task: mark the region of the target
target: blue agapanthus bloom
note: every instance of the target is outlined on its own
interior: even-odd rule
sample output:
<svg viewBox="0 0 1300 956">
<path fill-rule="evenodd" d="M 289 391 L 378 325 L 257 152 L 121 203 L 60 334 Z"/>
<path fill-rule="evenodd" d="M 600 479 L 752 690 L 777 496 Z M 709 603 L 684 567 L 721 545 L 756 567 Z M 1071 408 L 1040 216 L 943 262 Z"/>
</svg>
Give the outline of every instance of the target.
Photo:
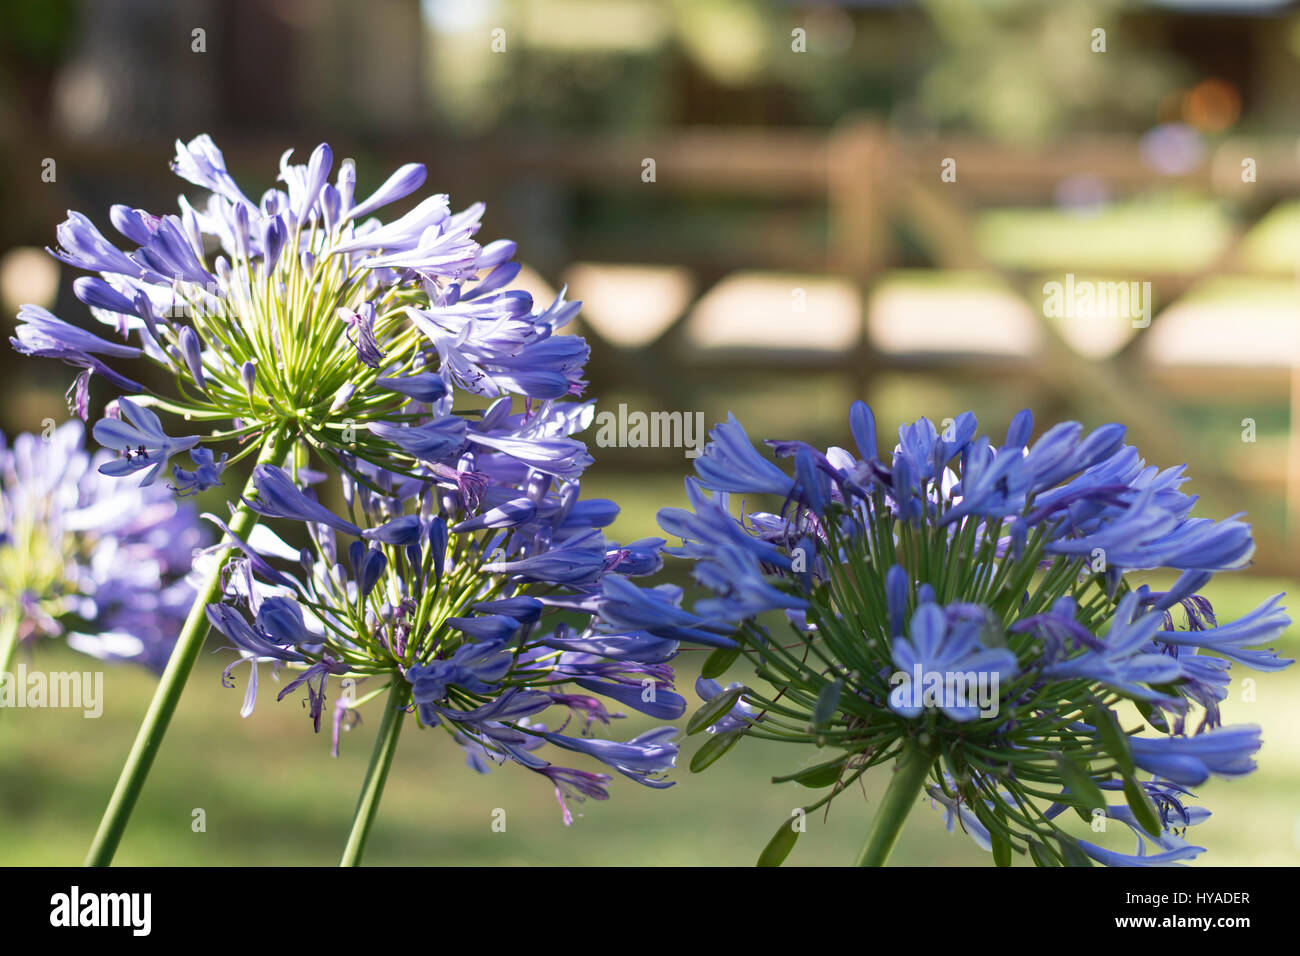
<svg viewBox="0 0 1300 956">
<path fill-rule="evenodd" d="M 1269 647 L 1291 623 L 1277 595 L 1236 622 L 1221 623 L 1202 591 L 1216 572 L 1245 568 L 1254 550 L 1249 526 L 1236 517 L 1219 522 L 1191 515 L 1194 499 L 1180 491 L 1184 469 L 1148 467 L 1115 424 L 1086 433 L 1078 423 L 1059 423 L 1032 440 L 1033 416 L 1021 411 L 999 444 L 980 434 L 970 412 L 936 427 L 924 418 L 902 427 L 893 454 L 880 454 L 872 411 L 857 401 L 848 418 L 857 453 L 836 446 L 822 451 L 800 441 L 768 441 L 778 459 L 794 459 L 789 471 L 759 452 L 734 418 L 716 427 L 686 489 L 691 509 L 664 508 L 659 523 L 682 543 L 667 552 L 693 561 L 694 578 L 712 594 L 693 609 L 692 631 L 734 636 L 740 647 L 714 651 L 698 691 L 705 703 L 688 728 L 715 732 L 691 762 L 701 770 L 745 736 L 809 743 L 827 751 L 825 760 L 783 779 L 830 789 L 819 808 L 872 766 L 897 761 L 889 791 L 876 813 L 860 863 L 884 863 L 916 794 L 927 790 L 952 827 L 958 824 L 1003 865 L 1020 853 L 1039 865 L 1176 863 L 1202 851 L 1182 839 L 1185 828 L 1209 814 L 1183 806 L 1192 786 L 1253 771 L 1262 740 L 1257 727 L 1222 727 L 1219 712 L 1233 663 L 1269 672 L 1290 665 Z M 1123 854 L 1072 834 L 1061 813 L 1069 808 L 1086 820 L 1117 819 L 1139 834 L 1137 854 Z M 722 689 L 712 680 L 743 654 L 763 683 Z M 794 841 L 784 824 L 763 857 L 779 863 Z M 1134 572 L 1169 573 L 1173 585 L 1156 591 Z M 733 494 L 750 496 L 736 513 Z"/>
<path fill-rule="evenodd" d="M 270 449 L 277 435 L 291 435 L 337 469 L 355 469 L 355 460 L 377 463 L 452 460 L 469 445 L 563 477 L 574 475 L 588 462 L 583 448 L 549 418 L 519 430 L 506 412 L 494 421 L 469 421 L 457 413 L 422 420 L 409 403 L 436 404 L 455 387 L 487 399 L 513 395 L 535 402 L 581 394 L 588 347 L 581 337 L 558 334 L 579 309 L 563 297 L 536 307 L 528 293 L 510 287 L 520 270 L 513 241 L 477 242 L 484 205 L 453 213 L 446 195 L 432 194 L 386 224 L 373 214 L 420 191 L 427 173 L 423 164 L 405 164 L 367 196 L 357 196 L 357 170 L 347 161 L 335 171 L 333 153 L 324 143 L 302 165 L 281 157 L 278 186 L 253 199 L 236 183 L 214 141 L 204 134 L 177 145 L 172 170 L 208 193 L 201 202 L 180 197 L 178 211 L 159 215 L 125 205 L 112 206 L 108 218 L 121 238 L 110 240 L 88 217 L 74 211 L 58 228 L 54 257 L 89 274 L 74 281 L 75 294 L 106 329 L 101 337 L 33 305 L 23 305 L 12 343 L 23 354 L 60 359 L 81 369 L 69 391 L 69 403 L 84 421 L 90 413 L 90 380 L 97 374 L 122 396 L 93 428 L 96 439 L 121 457 L 100 467 L 108 475 L 144 473 L 146 485 L 163 475 L 184 495 L 217 486 L 225 466 Z M 157 394 L 120 370 L 143 360 L 162 368 L 173 387 Z"/>
<path fill-rule="evenodd" d="M 248 504 L 267 519 L 225 575 L 224 601 L 207 606 L 209 620 L 240 654 L 225 671 L 247 662 L 251 671 L 242 713 L 252 712 L 262 664 L 290 675 L 277 696 L 303 695 L 316 730 L 331 716 L 336 753 L 340 731 L 357 720 L 362 703 L 385 694 L 375 711 L 412 711 L 421 726 L 446 731 L 477 771 L 508 760 L 549 780 L 568 823 L 568 800 L 606 799 L 611 775 L 555 764 L 566 752 L 583 755 L 646 786 L 664 788 L 677 752 L 671 725 L 619 742 L 599 736 L 626 707 L 663 722 L 682 716 L 687 701 L 674 690 L 671 666 L 679 642 L 671 621 L 628 626 L 616 611 L 634 595 L 673 606 L 681 593 L 642 589 L 629 579 L 658 570 L 663 539 L 616 544 L 601 532 L 618 514 L 613 501 L 580 499 L 578 481 L 551 473 L 568 471 L 566 449 L 554 445 L 549 461 L 540 450 L 529 468 L 467 438 L 451 476 L 463 482 L 459 491 L 440 485 L 429 463 L 422 473 L 405 474 L 359 463 L 360 478 L 343 482 L 344 510 L 332 510 L 287 471 L 272 465 L 257 465 Z M 511 416 L 495 403 L 466 434 L 495 432 L 560 440 L 588 420 L 545 403 Z M 271 527 L 291 531 L 295 523 L 311 544 L 306 550 L 290 546 Z M 539 753 L 549 743 L 555 756 Z"/>
<path fill-rule="evenodd" d="M 97 467 L 113 459 L 106 451 L 92 456 L 83 449 L 84 426 L 75 420 L 41 434 L 19 434 L 10 445 L 0 434 L 0 671 L 6 670 L 15 646 L 43 637 L 60 637 L 77 650 L 105 659 L 130 659 L 161 670 L 195 593 L 188 577 L 193 552 L 204 543 L 196 511 L 175 501 L 162 486 L 147 487 L 99 474 Z"/>
</svg>

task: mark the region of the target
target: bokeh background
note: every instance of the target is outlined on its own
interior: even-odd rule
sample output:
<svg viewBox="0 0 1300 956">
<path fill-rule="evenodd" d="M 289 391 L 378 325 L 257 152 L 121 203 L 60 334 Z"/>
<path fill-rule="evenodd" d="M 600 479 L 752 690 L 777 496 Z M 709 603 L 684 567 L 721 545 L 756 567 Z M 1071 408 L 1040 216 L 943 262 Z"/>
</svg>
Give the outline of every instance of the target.
<svg viewBox="0 0 1300 956">
<path fill-rule="evenodd" d="M 1250 514 L 1260 543 L 1254 568 L 1216 581 L 1211 594 L 1222 617 L 1236 617 L 1300 575 L 1300 359 L 1296 268 L 1300 260 L 1300 7 L 1275 0 L 859 0 L 847 3 L 669 0 L 4 0 L 0 39 L 0 323 L 10 330 L 19 303 L 36 302 L 75 322 L 89 319 L 71 294 L 72 273 L 41 252 L 69 208 L 105 223 L 112 202 L 165 210 L 184 185 L 167 171 L 173 140 L 210 131 L 250 195 L 270 187 L 284 148 L 303 156 L 322 139 L 357 163 L 363 193 L 401 162 L 420 160 L 457 207 L 486 200 L 484 236 L 518 239 L 527 286 L 541 297 L 564 285 L 585 303 L 579 330 L 592 342 L 591 390 L 603 409 L 702 412 L 710 424 L 734 410 L 757 435 L 846 443 L 848 402 L 868 398 L 883 424 L 974 410 L 992 434 L 1026 405 L 1040 420 L 1123 421 L 1151 464 L 1189 464 L 1204 515 Z M 406 729 L 366 862 L 412 864 L 747 864 L 805 794 L 767 779 L 819 760 L 815 754 L 747 741 L 700 776 L 684 768 L 699 739 L 686 741 L 675 788 L 656 794 L 621 778 L 609 803 L 589 804 L 567 830 L 549 791 L 523 771 L 474 776 L 443 736 Z M 337 761 L 292 700 L 238 718 L 242 691 L 221 688 L 218 657 L 205 656 L 193 678 L 117 860 L 137 864 L 335 863 L 342 845 L 377 719 L 347 735 Z M 104 718 L 59 711 L 0 712 L 0 864 L 80 862 L 154 684 L 149 673 L 120 666 L 107 671 Z M 1235 684 L 1224 721 L 1263 724 L 1266 742 L 1256 775 L 1203 788 L 1214 817 L 1195 832 L 1216 865 L 1300 863 L 1300 672 L 1261 676 L 1246 697 Z M 599 448 L 586 486 L 624 504 L 614 537 L 653 535 L 655 510 L 682 502 L 683 449 Z M 0 426 L 9 434 L 65 418 L 70 369 L 0 351 Z M 1120 313 L 1061 319 L 1045 316 L 1044 283 L 1077 279 L 1150 283 L 1153 321 L 1142 329 Z M 790 864 L 850 863 L 879 791 L 880 775 L 862 792 L 844 793 L 799 843 Z M 945 834 L 938 814 L 918 808 L 900 842 L 897 863 L 987 864 L 965 836 Z M 90 666 L 60 647 L 38 647 L 43 668 Z M 680 658 L 688 697 L 700 655 Z M 506 833 L 491 831 L 493 809 L 507 810 Z M 193 809 L 206 811 L 207 832 L 191 831 Z"/>
</svg>

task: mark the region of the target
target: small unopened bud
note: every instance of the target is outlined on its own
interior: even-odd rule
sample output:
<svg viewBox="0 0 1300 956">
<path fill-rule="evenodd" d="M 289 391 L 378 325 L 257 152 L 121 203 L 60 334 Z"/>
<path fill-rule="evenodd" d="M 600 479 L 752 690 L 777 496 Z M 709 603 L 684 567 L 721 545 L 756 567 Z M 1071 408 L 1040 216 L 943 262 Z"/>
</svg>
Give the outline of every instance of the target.
<svg viewBox="0 0 1300 956">
<path fill-rule="evenodd" d="M 337 178 L 337 188 L 340 197 L 342 210 L 346 212 L 353 209 L 356 180 L 356 172 L 354 163 L 350 160 L 345 160 L 340 166 Z"/>
<path fill-rule="evenodd" d="M 342 488 L 345 503 L 349 509 L 352 509 L 357 498 L 358 494 L 358 485 L 346 471 L 341 474 Z"/>
<path fill-rule="evenodd" d="M 572 510 L 578 499 L 579 487 L 577 483 L 568 483 L 560 494 L 560 504 L 552 518 L 552 527 L 557 528 L 561 526 Z"/>
<path fill-rule="evenodd" d="M 251 399 L 256 384 L 256 365 L 254 361 L 250 360 L 244 362 L 240 371 L 240 378 L 246 392 Z"/>
<path fill-rule="evenodd" d="M 527 496 L 536 503 L 540 503 L 549 489 L 551 482 L 551 477 L 541 472 L 533 471 L 528 477 Z"/>
<path fill-rule="evenodd" d="M 459 495 L 455 490 L 447 489 L 439 489 L 439 495 L 441 512 L 445 515 L 454 517 L 460 511 L 460 499 Z"/>
<path fill-rule="evenodd" d="M 186 365 L 190 371 L 197 386 L 202 390 L 206 390 L 206 383 L 201 360 L 201 344 L 197 335 L 191 326 L 184 326 L 179 333 L 179 344 Z"/>
<path fill-rule="evenodd" d="M 239 260 L 247 262 L 250 258 L 250 222 L 247 207 L 241 203 L 235 203 L 234 224 L 235 253 Z"/>
<path fill-rule="evenodd" d="M 341 204 L 341 197 L 336 187 L 331 184 L 326 184 L 322 190 L 320 198 L 320 206 L 322 210 L 326 231 L 332 234 L 339 219 Z"/>
<path fill-rule="evenodd" d="M 377 549 L 371 549 L 366 552 L 359 578 L 360 589 L 363 597 L 368 597 L 374 588 L 387 564 L 387 560 L 383 552 Z"/>
<path fill-rule="evenodd" d="M 182 209 L 182 215 L 181 220 L 184 233 L 191 246 L 196 252 L 201 254 L 204 247 L 203 242 L 203 236 L 197 213 L 191 205 L 182 197 L 181 201 Z"/>
<path fill-rule="evenodd" d="M 356 391 L 356 386 L 351 383 L 346 383 L 336 391 L 330 409 L 331 413 L 339 411 L 347 406 Z"/>
<path fill-rule="evenodd" d="M 273 274 L 283 249 L 288 239 L 288 228 L 281 216 L 275 215 L 266 219 L 262 226 L 263 275 L 268 277 Z"/>
</svg>

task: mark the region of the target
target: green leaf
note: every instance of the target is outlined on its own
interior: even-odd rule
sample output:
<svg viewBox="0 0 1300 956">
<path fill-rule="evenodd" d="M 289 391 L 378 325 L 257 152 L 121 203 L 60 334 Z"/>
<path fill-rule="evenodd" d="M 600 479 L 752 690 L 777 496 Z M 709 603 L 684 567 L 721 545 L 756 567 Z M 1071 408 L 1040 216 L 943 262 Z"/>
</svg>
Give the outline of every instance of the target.
<svg viewBox="0 0 1300 956">
<path fill-rule="evenodd" d="M 692 735 L 702 731 L 716 723 L 735 706 L 745 688 L 737 687 L 719 694 L 701 706 L 689 720 L 686 729 L 687 735 Z"/>
<path fill-rule="evenodd" d="M 1163 829 L 1161 825 L 1159 815 L 1154 804 L 1147 793 L 1138 783 L 1134 777 L 1125 776 L 1123 782 L 1123 790 L 1129 807 L 1132 811 L 1136 820 L 1148 834 L 1154 837 L 1160 837 Z"/>
<path fill-rule="evenodd" d="M 794 825 L 799 818 L 793 817 L 782 823 L 778 828 L 776 832 L 760 854 L 756 866 L 761 867 L 779 867 L 792 851 L 801 831 L 795 829 Z"/>
<path fill-rule="evenodd" d="M 839 679 L 824 686 L 819 693 L 812 714 L 813 728 L 820 728 L 829 722 L 834 715 L 839 703 L 843 686 L 843 680 Z"/>
<path fill-rule="evenodd" d="M 1132 777 L 1136 772 L 1127 738 L 1123 732 L 1112 710 L 1100 704 L 1095 704 L 1091 710 L 1091 721 L 1096 729 L 1098 739 L 1106 753 L 1116 761 L 1124 777 Z"/>
<path fill-rule="evenodd" d="M 1058 835 L 1056 839 L 1068 867 L 1090 867 L 1094 865 L 1092 860 L 1079 848 L 1075 840 L 1063 835 Z"/>
<path fill-rule="evenodd" d="M 1071 792 L 1070 796 L 1079 802 L 1070 801 L 1081 813 L 1081 817 L 1088 823 L 1091 819 L 1091 813 L 1093 809 L 1106 807 L 1105 797 L 1100 789 L 1087 773 L 1065 754 L 1058 754 L 1056 760 L 1058 772 L 1062 780 Z"/>
<path fill-rule="evenodd" d="M 1154 727 L 1158 727 L 1158 711 L 1148 700 L 1138 700 L 1133 702 L 1135 707 L 1147 723 Z"/>
<path fill-rule="evenodd" d="M 1034 840 L 1028 841 L 1028 848 L 1031 856 L 1036 866 L 1041 867 L 1056 867 L 1060 865 L 1059 861 L 1050 853 L 1046 847 Z"/>
<path fill-rule="evenodd" d="M 1011 867 L 1012 854 L 1015 849 L 1010 839 L 1010 831 L 1007 826 L 1000 804 L 994 803 L 991 807 L 979 793 L 963 794 L 965 804 L 969 807 L 988 833 L 995 864 L 1001 867 Z"/>
<path fill-rule="evenodd" d="M 844 765 L 847 756 L 806 768 L 789 775 L 771 778 L 773 783 L 794 782 L 806 787 L 815 789 L 830 786 L 838 782 L 843 772 Z"/>
<path fill-rule="evenodd" d="M 989 832 L 992 851 L 995 865 L 999 867 L 1010 867 L 1012 860 L 1012 847 L 1010 842 L 1000 834 L 991 830 Z"/>
<path fill-rule="evenodd" d="M 996 832 L 1002 835 L 1006 828 L 1002 822 L 996 817 L 983 797 L 977 793 L 971 794 L 963 794 L 965 804 L 973 812 L 977 819 L 991 835 Z"/>
<path fill-rule="evenodd" d="M 742 734 L 734 731 L 727 733 L 714 735 L 702 745 L 700 749 L 692 756 L 689 766 L 690 772 L 701 772 L 720 758 L 738 742 Z"/>
<path fill-rule="evenodd" d="M 702 665 L 701 674 L 704 678 L 709 679 L 717 678 L 726 672 L 738 658 L 741 652 L 741 648 L 717 648 L 710 653 Z"/>
</svg>

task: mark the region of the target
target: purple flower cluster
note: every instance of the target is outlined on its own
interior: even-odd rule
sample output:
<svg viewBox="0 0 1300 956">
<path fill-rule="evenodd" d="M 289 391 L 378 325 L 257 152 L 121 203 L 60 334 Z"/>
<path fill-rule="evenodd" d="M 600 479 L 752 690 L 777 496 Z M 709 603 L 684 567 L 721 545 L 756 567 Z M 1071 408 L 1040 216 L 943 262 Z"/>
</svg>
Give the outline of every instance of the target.
<svg viewBox="0 0 1300 956">
<path fill-rule="evenodd" d="M 1219 522 L 1191 515 L 1195 499 L 1180 491 L 1184 469 L 1148 467 L 1115 424 L 1085 434 L 1079 423 L 1058 423 L 1032 442 L 1033 416 L 1021 411 L 998 445 L 978 433 L 970 412 L 936 427 L 926 419 L 902 426 L 892 454 L 880 454 L 872 412 L 858 401 L 848 416 L 857 454 L 840 447 L 819 450 L 801 441 L 768 441 L 778 459 L 793 459 L 793 475 L 756 450 L 735 418 L 717 426 L 686 487 L 691 509 L 664 508 L 659 523 L 682 542 L 667 552 L 693 561 L 693 575 L 712 595 L 697 604 L 687 628 L 735 634 L 746 657 L 777 693 L 742 687 L 720 721 L 717 684 L 702 689 L 702 719 L 723 737 L 753 736 L 837 746 L 844 751 L 820 779 L 838 790 L 872 765 L 918 750 L 932 766 L 932 794 L 954 819 L 973 814 L 1000 851 L 1028 852 L 1036 862 L 1159 863 L 1200 851 L 1172 841 L 1168 831 L 1191 823 L 1172 790 L 1251 771 L 1261 742 L 1258 727 L 1220 727 L 1219 703 L 1226 697 L 1232 663 L 1270 672 L 1291 664 L 1267 647 L 1291 624 L 1277 595 L 1236 622 L 1220 624 L 1202 590 L 1216 572 L 1246 567 L 1254 548 L 1249 526 L 1235 517 Z M 1134 812 L 1161 851 L 1125 857 L 1064 834 L 1052 813 L 1027 809 L 1043 798 L 1115 817 Z M 1155 737 L 1120 731 L 1115 707 L 1124 700 L 1136 708 Z M 1167 591 L 1136 582 L 1132 572 L 1155 570 L 1174 577 Z M 1123 788 L 1129 807 L 1114 812 L 1099 797 L 1104 788 Z M 719 650 L 704 669 L 709 678 L 723 672 L 738 653 Z M 734 509 L 733 494 L 771 500 L 774 510 Z M 768 621 L 782 614 L 794 639 L 772 636 Z"/>
<path fill-rule="evenodd" d="M 182 196 L 178 213 L 159 215 L 122 205 L 112 206 L 109 219 L 128 245 L 121 249 L 83 215 L 74 212 L 57 230 L 56 258 L 90 274 L 75 281 L 73 290 L 95 318 L 126 340 L 120 344 L 77 327 L 34 305 L 23 306 L 12 344 L 23 354 L 59 359 L 81 369 L 68 395 L 83 421 L 89 415 L 91 378 L 98 374 L 125 395 L 93 429 L 97 441 L 121 454 L 104 472 L 118 476 L 144 470 L 149 484 L 167 467 L 183 494 L 217 486 L 224 467 L 258 450 L 275 430 L 287 429 L 340 471 L 357 458 L 376 464 L 453 459 L 469 446 L 560 477 L 575 477 L 591 459 L 569 435 L 578 409 L 522 421 L 505 407 L 493 419 L 473 422 L 446 412 L 413 422 L 408 401 L 442 408 L 455 387 L 483 399 L 514 395 L 535 402 L 581 394 L 588 347 L 581 337 L 558 334 L 578 311 L 561 293 L 551 305 L 536 309 L 529 293 L 510 287 L 520 270 L 513 241 L 477 243 L 483 204 L 453 214 L 446 195 L 431 195 L 386 224 L 371 214 L 420 190 L 426 175 L 423 164 L 404 164 L 367 198 L 356 197 L 356 169 L 345 161 L 331 180 L 333 153 L 320 144 L 302 166 L 281 157 L 279 182 L 254 202 L 236 183 L 212 139 L 203 135 L 178 146 L 172 170 L 210 194 L 197 206 Z M 112 367 L 142 358 L 165 370 L 175 387 L 157 394 Z M 188 435 L 172 438 L 156 411 L 182 416 Z M 191 464 L 169 462 L 188 450 Z M 217 455 L 212 444 L 234 450 Z"/>
<path fill-rule="evenodd" d="M 551 780 L 568 821 L 566 798 L 606 798 L 610 776 L 552 764 L 535 752 L 545 744 L 588 756 L 647 786 L 662 787 L 676 756 L 675 728 L 665 726 L 622 743 L 593 737 L 591 731 L 621 716 L 606 705 L 622 705 L 663 721 L 680 717 L 687 703 L 673 690 L 671 660 L 678 641 L 654 621 L 630 627 L 618 610 L 628 603 L 676 602 L 676 592 L 641 589 L 628 579 L 658 570 L 662 538 L 617 545 L 600 531 L 618 514 L 612 501 L 579 498 L 577 481 L 560 483 L 543 471 L 530 469 L 518 484 L 513 461 L 470 452 L 459 459 L 460 474 L 474 477 L 463 491 L 446 490 L 429 480 L 367 467 L 366 480 L 345 482 L 346 513 L 332 511 L 278 466 L 257 466 L 250 505 L 264 516 L 304 523 L 312 547 L 300 552 L 263 524 L 227 574 L 226 601 L 208 606 L 209 621 L 234 645 L 243 661 L 253 669 L 242 713 L 253 710 L 259 663 L 293 671 L 279 698 L 303 688 L 316 729 L 322 725 L 331 677 L 350 689 L 333 706 L 334 747 L 341 729 L 357 718 L 355 692 L 400 681 L 423 726 L 443 729 L 466 750 L 470 766 L 486 771 L 489 762 L 512 761 Z M 554 413 L 545 404 L 533 410 L 535 428 Z M 557 714 L 558 725 L 538 723 L 544 711 Z"/>
<path fill-rule="evenodd" d="M 74 420 L 42 434 L 19 434 L 9 446 L 0 435 L 0 621 L 17 621 L 17 640 L 29 642 L 40 636 L 61 637 L 77 650 L 105 659 L 130 659 L 160 670 L 166 661 L 177 631 L 196 593 L 187 579 L 193 553 L 204 541 L 195 511 L 162 488 L 146 488 L 99 474 L 96 468 L 112 458 L 104 451 L 92 457 L 82 447 L 84 429 Z"/>
</svg>

